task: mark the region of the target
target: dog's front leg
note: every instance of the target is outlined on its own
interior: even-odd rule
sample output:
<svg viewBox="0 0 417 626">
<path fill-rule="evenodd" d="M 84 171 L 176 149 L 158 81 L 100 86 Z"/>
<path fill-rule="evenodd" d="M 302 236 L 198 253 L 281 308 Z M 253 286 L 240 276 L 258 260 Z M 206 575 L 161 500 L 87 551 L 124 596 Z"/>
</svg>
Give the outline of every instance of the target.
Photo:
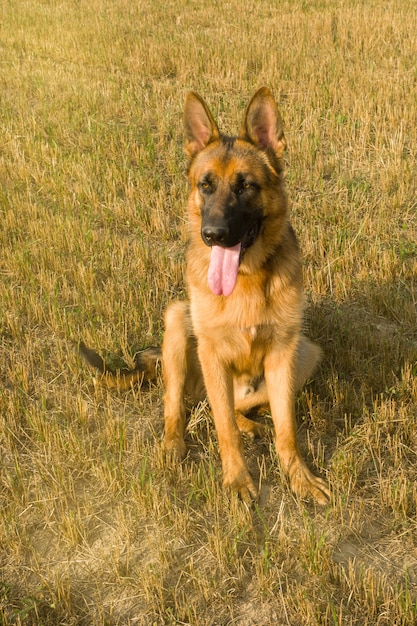
<svg viewBox="0 0 417 626">
<path fill-rule="evenodd" d="M 295 393 L 298 347 L 298 341 L 295 340 L 291 343 L 274 348 L 266 355 L 264 363 L 264 370 L 271 410 L 275 431 L 275 438 L 277 454 L 284 469 L 288 474 L 291 488 L 296 494 L 302 497 L 313 497 L 321 504 L 328 502 L 330 493 L 327 484 L 320 478 L 311 473 L 301 456 L 297 441 L 295 411 Z"/>
<path fill-rule="evenodd" d="M 218 355 L 218 346 L 210 340 L 200 338 L 198 344 L 198 353 L 208 397 L 212 412 L 218 440 L 223 472 L 223 486 L 237 491 L 245 502 L 249 503 L 257 498 L 257 490 L 250 475 L 244 455 L 243 445 L 241 435 L 236 422 L 234 410 L 233 385 L 233 379 L 231 369 L 221 359 Z"/>
</svg>

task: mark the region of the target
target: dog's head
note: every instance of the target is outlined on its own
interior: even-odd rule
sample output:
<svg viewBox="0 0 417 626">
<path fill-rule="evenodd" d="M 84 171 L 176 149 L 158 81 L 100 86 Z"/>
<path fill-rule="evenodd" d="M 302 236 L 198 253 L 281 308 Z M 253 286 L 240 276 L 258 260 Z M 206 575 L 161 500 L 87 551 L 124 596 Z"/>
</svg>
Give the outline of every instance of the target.
<svg viewBox="0 0 417 626">
<path fill-rule="evenodd" d="M 192 186 L 190 208 L 201 222 L 201 237 L 205 244 L 212 247 L 208 275 L 209 286 L 215 295 L 230 295 L 234 288 L 240 265 L 263 234 L 268 216 L 272 213 L 285 213 L 286 209 L 281 185 L 282 158 L 286 145 L 281 117 L 270 91 L 264 87 L 255 94 L 246 110 L 238 137 L 230 137 L 220 134 L 217 124 L 203 99 L 194 92 L 189 93 L 185 103 L 184 120 L 186 140 L 185 151 L 189 159 L 189 175 Z"/>
</svg>

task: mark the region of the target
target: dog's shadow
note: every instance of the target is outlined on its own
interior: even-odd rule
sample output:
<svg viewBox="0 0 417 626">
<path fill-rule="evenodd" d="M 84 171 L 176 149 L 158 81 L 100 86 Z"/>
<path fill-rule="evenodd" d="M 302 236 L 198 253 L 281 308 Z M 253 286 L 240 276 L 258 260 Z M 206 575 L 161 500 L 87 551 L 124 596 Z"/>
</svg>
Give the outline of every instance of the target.
<svg viewBox="0 0 417 626">
<path fill-rule="evenodd" d="M 371 409 L 376 397 L 407 395 L 407 381 L 410 377 L 410 372 L 417 374 L 417 340 L 416 305 L 413 299 L 411 285 L 393 282 L 375 283 L 370 281 L 357 284 L 351 298 L 342 302 L 336 302 L 330 298 L 324 298 L 307 309 L 308 334 L 323 348 L 323 358 L 313 381 L 306 385 L 297 402 L 298 420 L 307 414 L 319 436 L 324 437 L 327 453 L 331 455 L 337 442 L 337 434 L 348 426 L 351 430 L 363 415 L 365 407 Z"/>
</svg>

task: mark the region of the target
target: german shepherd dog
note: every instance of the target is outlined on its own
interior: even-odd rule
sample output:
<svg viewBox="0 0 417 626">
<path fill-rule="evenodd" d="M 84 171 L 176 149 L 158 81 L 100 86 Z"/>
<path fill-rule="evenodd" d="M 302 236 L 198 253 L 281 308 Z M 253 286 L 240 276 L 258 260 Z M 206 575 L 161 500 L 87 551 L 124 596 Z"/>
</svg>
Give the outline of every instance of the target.
<svg viewBox="0 0 417 626">
<path fill-rule="evenodd" d="M 328 501 L 329 489 L 325 481 L 311 473 L 301 456 L 296 436 L 295 395 L 313 371 L 321 355 L 321 349 L 302 335 L 303 294 L 301 261 L 296 237 L 289 221 L 287 199 L 283 182 L 283 156 L 286 146 L 281 116 L 271 93 L 265 86 L 256 93 L 247 107 L 239 135 L 231 138 L 222 134 L 204 100 L 194 92 L 188 94 L 184 109 L 185 151 L 189 161 L 188 173 L 191 186 L 188 204 L 189 228 L 186 279 L 189 300 L 173 302 L 167 309 L 162 350 L 162 369 L 165 388 L 165 424 L 164 447 L 175 460 L 183 460 L 187 450 L 184 439 L 185 421 L 185 397 L 191 396 L 198 400 L 208 396 L 217 434 L 223 471 L 223 485 L 237 491 L 245 502 L 257 499 L 257 489 L 249 472 L 244 454 L 241 431 L 253 436 L 262 435 L 264 426 L 244 416 L 253 409 L 269 405 L 274 426 L 276 449 L 281 465 L 288 475 L 291 489 L 301 497 L 314 497 L 321 505 Z M 152 364 L 119 378 L 120 384 L 136 379 L 151 378 L 159 351 L 151 348 L 151 353 L 142 352 L 142 361 Z M 82 352 L 89 363 L 104 372 L 104 365 L 96 353 L 83 347 Z"/>
</svg>

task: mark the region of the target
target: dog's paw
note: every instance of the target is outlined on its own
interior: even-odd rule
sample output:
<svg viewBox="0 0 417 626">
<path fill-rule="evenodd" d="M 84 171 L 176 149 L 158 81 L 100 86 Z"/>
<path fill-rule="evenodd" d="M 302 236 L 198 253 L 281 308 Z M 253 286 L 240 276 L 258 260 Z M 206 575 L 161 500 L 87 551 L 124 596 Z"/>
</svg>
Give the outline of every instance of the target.
<svg viewBox="0 0 417 626">
<path fill-rule="evenodd" d="M 260 423 L 246 417 L 239 411 L 236 411 L 235 414 L 236 422 L 240 432 L 244 434 L 252 440 L 256 438 L 261 438 L 265 437 L 268 430 L 266 426 Z"/>
<path fill-rule="evenodd" d="M 168 460 L 173 463 L 177 463 L 183 460 L 187 454 L 187 447 L 183 438 L 171 438 L 165 437 L 163 441 L 163 448 L 165 453 Z"/>
<path fill-rule="evenodd" d="M 249 431 L 245 432 L 246 436 L 247 436 L 252 440 L 257 439 L 266 438 L 268 431 L 268 427 L 258 422 L 253 421 L 251 420 L 253 423 Z"/>
<path fill-rule="evenodd" d="M 291 468 L 289 477 L 291 490 L 298 496 L 303 499 L 313 498 L 319 505 L 325 505 L 329 503 L 331 494 L 328 483 L 321 478 L 313 475 L 304 463 L 301 461 Z"/>
<path fill-rule="evenodd" d="M 247 506 L 251 506 L 258 498 L 258 491 L 248 471 L 241 471 L 238 475 L 232 476 L 224 476 L 223 483 L 224 488 L 237 492 L 242 500 Z"/>
<path fill-rule="evenodd" d="M 238 492 L 241 499 L 248 507 L 252 506 L 258 499 L 259 495 L 258 491 L 252 482 L 252 484 L 242 486 Z"/>
</svg>

